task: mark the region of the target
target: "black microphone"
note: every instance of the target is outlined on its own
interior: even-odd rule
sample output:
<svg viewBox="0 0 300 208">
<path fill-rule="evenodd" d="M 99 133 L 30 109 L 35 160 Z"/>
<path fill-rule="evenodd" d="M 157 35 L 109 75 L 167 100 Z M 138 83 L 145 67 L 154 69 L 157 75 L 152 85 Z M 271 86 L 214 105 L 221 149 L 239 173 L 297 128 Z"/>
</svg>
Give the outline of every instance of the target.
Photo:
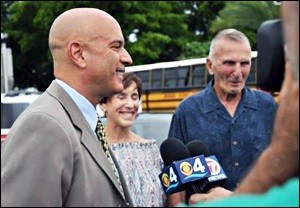
<svg viewBox="0 0 300 208">
<path fill-rule="evenodd" d="M 185 145 L 178 139 L 174 138 L 169 138 L 164 141 L 161 145 L 160 150 L 162 158 L 166 167 L 164 168 L 162 172 L 159 176 L 160 180 L 166 195 L 169 195 L 180 191 L 187 190 L 192 190 L 188 192 L 197 192 L 199 191 L 198 187 L 194 185 L 194 181 L 204 180 L 210 176 L 210 172 L 205 159 L 204 155 L 198 155 L 192 158 L 189 151 Z"/>
<path fill-rule="evenodd" d="M 183 142 L 178 139 L 174 138 L 169 138 L 165 140 L 161 143 L 160 150 L 161 154 L 164 164 L 167 166 L 171 165 L 174 161 L 182 160 L 190 157 L 190 152 L 183 143 Z"/>
<path fill-rule="evenodd" d="M 209 150 L 208 149 L 204 143 L 198 140 L 194 140 L 190 142 L 186 144 L 186 146 L 189 151 L 190 155 L 192 156 L 196 156 L 200 154 L 203 154 L 205 156 L 209 156 L 210 154 Z"/>
<path fill-rule="evenodd" d="M 227 178 L 227 177 L 223 169 L 219 163 L 215 155 L 211 155 L 208 149 L 203 142 L 202 142 L 198 140 L 194 140 L 190 142 L 189 142 L 186 146 L 189 151 L 191 156 L 193 157 L 202 154 L 204 155 L 211 174 L 212 175 L 205 180 L 200 181 L 202 182 L 196 184 L 199 192 L 194 192 L 197 193 L 205 193 L 212 188 L 219 186 L 220 186 L 224 183 Z M 191 192 L 190 192 L 189 194 L 195 194 Z"/>
</svg>

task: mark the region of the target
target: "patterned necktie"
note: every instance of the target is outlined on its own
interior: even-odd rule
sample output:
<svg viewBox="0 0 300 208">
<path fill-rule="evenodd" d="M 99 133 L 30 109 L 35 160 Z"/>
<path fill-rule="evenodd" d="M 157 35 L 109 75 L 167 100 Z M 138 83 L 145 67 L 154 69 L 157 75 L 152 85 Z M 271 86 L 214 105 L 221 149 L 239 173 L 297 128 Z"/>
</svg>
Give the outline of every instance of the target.
<svg viewBox="0 0 300 208">
<path fill-rule="evenodd" d="M 98 120 L 97 125 L 95 131 L 98 138 L 105 153 L 112 167 L 117 179 L 121 190 L 124 197 L 124 192 L 121 184 L 119 174 L 114 162 L 112 159 L 112 158 L 109 151 L 108 144 L 106 139 L 106 135 L 104 127 L 99 117 L 98 116 Z"/>
</svg>

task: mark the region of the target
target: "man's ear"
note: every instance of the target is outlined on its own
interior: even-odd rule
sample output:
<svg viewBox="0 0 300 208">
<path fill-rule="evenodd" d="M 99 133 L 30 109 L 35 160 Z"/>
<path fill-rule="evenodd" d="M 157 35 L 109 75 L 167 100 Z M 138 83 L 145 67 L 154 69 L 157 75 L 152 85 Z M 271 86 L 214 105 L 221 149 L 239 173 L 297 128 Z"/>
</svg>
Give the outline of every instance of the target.
<svg viewBox="0 0 300 208">
<path fill-rule="evenodd" d="M 212 69 L 212 62 L 208 57 L 206 60 L 206 67 L 210 75 L 213 75 L 214 73 Z"/>
<path fill-rule="evenodd" d="M 106 112 L 106 103 L 103 103 L 99 104 L 100 109 L 104 112 Z"/>
<path fill-rule="evenodd" d="M 85 52 L 83 47 L 82 44 L 76 41 L 70 41 L 68 44 L 67 48 L 69 57 L 72 62 L 76 65 L 81 68 L 85 68 L 86 67 L 86 63 Z"/>
</svg>

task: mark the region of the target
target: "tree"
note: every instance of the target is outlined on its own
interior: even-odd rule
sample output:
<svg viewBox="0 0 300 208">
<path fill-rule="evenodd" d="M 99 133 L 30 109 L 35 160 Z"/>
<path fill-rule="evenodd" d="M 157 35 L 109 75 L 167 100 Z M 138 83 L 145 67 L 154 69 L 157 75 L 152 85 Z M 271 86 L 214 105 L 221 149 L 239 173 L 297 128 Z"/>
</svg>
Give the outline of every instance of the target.
<svg viewBox="0 0 300 208">
<path fill-rule="evenodd" d="M 185 12 L 186 17 L 186 21 L 188 25 L 189 35 L 188 39 L 183 46 L 179 59 L 184 59 L 204 57 L 208 55 L 210 43 L 212 36 L 209 31 L 212 21 L 216 19 L 220 10 L 224 8 L 226 2 L 222 1 L 181 1 L 182 6 L 181 10 Z"/>
<path fill-rule="evenodd" d="M 187 27 L 185 20 L 185 16 L 178 8 L 179 3 L 161 1 L 157 2 L 123 1 L 118 2 L 104 1 L 60 1 L 56 2 L 52 1 L 41 2 L 31 1 L 15 1 L 10 6 L 5 8 L 9 16 L 6 22 L 4 29 L 8 34 L 9 38 L 9 44 L 13 51 L 14 61 L 15 86 L 21 88 L 32 86 L 44 91 L 53 79 L 52 64 L 52 60 L 48 48 L 48 32 L 53 21 L 59 14 L 68 9 L 78 7 L 92 7 L 99 8 L 113 15 L 119 22 L 122 27 L 126 42 L 126 46 L 136 64 L 152 63 L 153 62 L 167 60 L 175 60 L 180 55 L 182 46 L 189 40 L 186 39 Z M 136 41 L 130 41 L 128 37 L 136 36 Z"/>
<path fill-rule="evenodd" d="M 256 38 L 257 30 L 263 21 L 271 19 L 275 19 L 279 18 L 279 7 L 272 2 L 262 1 L 238 1 L 234 2 L 227 2 L 223 10 L 220 11 L 219 16 L 212 24 L 210 28 L 211 34 L 215 34 L 219 31 L 223 29 L 230 28 L 234 28 L 239 30 L 246 34 L 250 41 L 252 48 L 252 50 L 256 50 Z"/>
<path fill-rule="evenodd" d="M 3 30 L 4 24 L 6 24 L 9 14 L 8 16 L 8 9 L 11 5 L 14 2 L 12 1 L 1 1 L 1 33 L 5 32 Z"/>
<path fill-rule="evenodd" d="M 129 41 L 127 45 L 128 50 L 134 58 L 134 64 L 144 64 L 162 61 L 167 61 L 176 60 L 180 54 L 183 46 L 187 41 L 188 27 L 185 21 L 185 16 L 178 2 L 157 1 L 148 1 L 142 2 L 136 1 L 138 2 L 133 2 L 127 12 L 131 14 L 123 17 L 127 20 L 122 24 L 128 26 L 129 21 L 132 30 L 128 33 L 135 38 L 135 41 Z"/>
<path fill-rule="evenodd" d="M 189 27 L 189 31 L 193 32 L 197 37 L 200 41 L 205 41 L 209 40 L 211 36 L 209 32 L 209 29 L 211 25 L 212 21 L 216 19 L 220 10 L 224 8 L 225 4 L 225 1 L 182 1 L 183 7 L 184 10 L 187 17 L 187 22 Z"/>
</svg>

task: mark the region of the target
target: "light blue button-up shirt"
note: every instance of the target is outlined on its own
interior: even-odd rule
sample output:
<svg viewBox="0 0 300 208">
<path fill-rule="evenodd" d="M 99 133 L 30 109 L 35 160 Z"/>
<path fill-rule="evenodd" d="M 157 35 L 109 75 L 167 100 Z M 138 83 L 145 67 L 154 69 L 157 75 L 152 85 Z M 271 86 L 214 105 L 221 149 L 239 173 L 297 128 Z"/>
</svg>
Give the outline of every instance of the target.
<svg viewBox="0 0 300 208">
<path fill-rule="evenodd" d="M 93 131 L 93 133 L 96 128 L 98 117 L 97 112 L 95 106 L 94 107 L 90 101 L 89 101 L 83 96 L 74 89 L 64 82 L 58 79 L 54 80 L 69 94 L 72 99 L 76 104 L 80 110 L 90 126 Z"/>
</svg>

